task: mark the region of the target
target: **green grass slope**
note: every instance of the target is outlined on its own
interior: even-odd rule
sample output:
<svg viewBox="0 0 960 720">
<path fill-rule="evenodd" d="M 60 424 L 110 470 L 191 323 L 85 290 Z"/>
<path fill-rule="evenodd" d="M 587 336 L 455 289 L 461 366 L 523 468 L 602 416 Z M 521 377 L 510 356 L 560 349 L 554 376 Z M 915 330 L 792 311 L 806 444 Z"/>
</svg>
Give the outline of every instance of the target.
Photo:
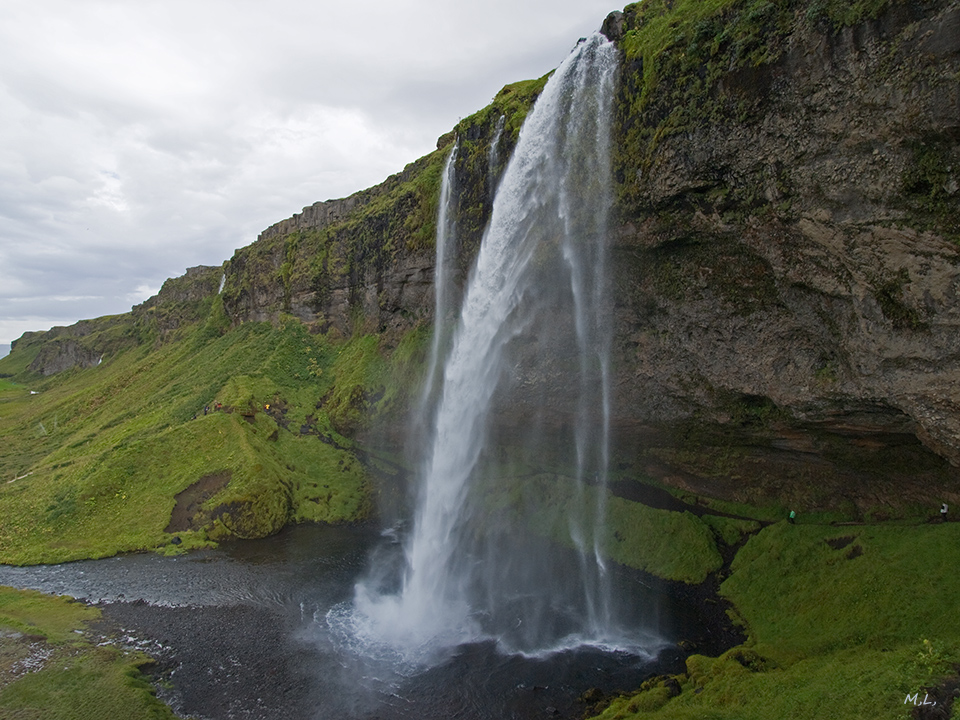
<svg viewBox="0 0 960 720">
<path fill-rule="evenodd" d="M 735 605 L 735 618 L 749 635 L 746 643 L 715 659 L 693 654 L 687 661 L 687 672 L 675 678 L 653 678 L 640 692 L 616 699 L 599 717 L 608 720 L 645 718 L 749 720 L 755 718 L 910 718 L 925 698 L 942 705 L 952 692 L 945 683 L 956 683 L 960 651 L 960 584 L 955 569 L 960 561 L 960 523 L 833 527 L 825 525 L 790 525 L 782 521 L 761 530 L 737 553 L 720 593 Z"/>
<path fill-rule="evenodd" d="M 376 337 L 364 335 L 333 343 L 291 319 L 278 324 L 248 323 L 222 333 L 207 320 L 180 328 L 176 339 L 160 344 L 139 344 L 117 352 L 95 367 L 70 370 L 45 378 L 27 370 L 36 347 L 17 348 L 0 362 L 0 439 L 0 562 L 19 564 L 46 563 L 150 549 L 178 551 L 228 536 L 263 537 L 294 521 L 353 522 L 369 512 L 367 472 L 341 430 L 358 428 L 372 414 L 388 412 L 412 381 L 411 372 L 422 346 L 421 333 L 414 332 L 392 352 L 381 350 Z M 215 495 L 200 497 L 175 532 L 166 532 L 179 493 L 206 482 Z"/>
</svg>

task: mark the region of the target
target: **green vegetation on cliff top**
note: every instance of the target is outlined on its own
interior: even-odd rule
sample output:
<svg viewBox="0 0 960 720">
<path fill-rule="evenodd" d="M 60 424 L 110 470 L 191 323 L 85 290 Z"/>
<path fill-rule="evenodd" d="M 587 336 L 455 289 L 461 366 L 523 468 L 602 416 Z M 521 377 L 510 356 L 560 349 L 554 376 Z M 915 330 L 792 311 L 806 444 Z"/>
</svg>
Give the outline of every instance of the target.
<svg viewBox="0 0 960 720">
<path fill-rule="evenodd" d="M 639 106 L 633 110 L 641 110 L 654 101 L 653 92 L 658 94 L 657 102 L 663 102 L 665 94 L 673 100 L 667 81 L 680 80 L 683 85 L 698 77 L 702 82 L 684 90 L 688 94 L 682 99 L 698 101 L 679 103 L 675 110 L 682 112 L 702 107 L 712 85 L 721 75 L 745 66 L 755 66 L 776 60 L 783 50 L 782 40 L 793 28 L 798 17 L 809 25 L 823 23 L 835 30 L 878 17 L 891 4 L 890 0 L 676 0 L 645 0 L 625 7 L 626 32 L 621 44 L 628 67 L 640 62 Z M 700 93 L 700 98 L 693 98 L 692 93 Z"/>
</svg>

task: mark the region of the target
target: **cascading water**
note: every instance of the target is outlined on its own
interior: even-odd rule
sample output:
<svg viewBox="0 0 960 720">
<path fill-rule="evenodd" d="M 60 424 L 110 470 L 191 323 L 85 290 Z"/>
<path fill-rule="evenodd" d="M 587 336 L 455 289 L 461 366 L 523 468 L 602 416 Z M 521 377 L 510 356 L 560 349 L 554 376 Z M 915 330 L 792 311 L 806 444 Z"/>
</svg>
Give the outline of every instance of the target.
<svg viewBox="0 0 960 720">
<path fill-rule="evenodd" d="M 501 115 L 498 119 L 488 151 L 488 190 L 491 196 L 494 196 L 496 181 L 496 171 L 498 160 L 499 143 L 505 126 L 505 116 Z"/>
<path fill-rule="evenodd" d="M 452 298 L 452 251 L 456 242 L 455 205 L 454 187 L 455 183 L 455 165 L 459 144 L 455 143 L 446 161 L 442 177 L 435 242 L 436 256 L 434 279 L 434 327 L 423 390 L 415 413 L 414 434 L 420 434 L 428 415 L 429 406 L 434 398 L 434 391 L 438 384 L 437 369 L 449 335 L 447 328 Z"/>
<path fill-rule="evenodd" d="M 392 649 L 406 662 L 424 661 L 435 651 L 471 641 L 494 638 L 505 651 L 533 653 L 585 644 L 644 646 L 652 637 L 626 639 L 610 597 L 601 551 L 610 423 L 609 316 L 606 233 L 611 194 L 609 122 L 618 60 L 614 45 L 598 34 L 580 43 L 550 79 L 523 126 L 515 151 L 502 177 L 446 358 L 425 446 L 412 532 L 405 538 L 402 578 L 397 589 L 369 579 L 357 585 L 351 624 L 360 641 Z M 566 546 L 576 558 L 576 571 L 556 548 Z M 441 356 L 437 345 L 430 358 Z"/>
</svg>

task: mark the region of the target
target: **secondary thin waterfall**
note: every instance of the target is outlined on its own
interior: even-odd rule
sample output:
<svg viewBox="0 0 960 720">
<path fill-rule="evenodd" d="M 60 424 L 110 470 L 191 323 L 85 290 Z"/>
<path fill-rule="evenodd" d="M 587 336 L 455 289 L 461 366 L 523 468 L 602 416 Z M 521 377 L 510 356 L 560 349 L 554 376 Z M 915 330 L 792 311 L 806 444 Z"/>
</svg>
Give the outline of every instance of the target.
<svg viewBox="0 0 960 720">
<path fill-rule="evenodd" d="M 360 582 L 355 599 L 358 631 L 367 639 L 393 648 L 408 659 L 467 641 L 493 637 L 508 651 L 534 652 L 584 643 L 616 643 L 620 637 L 601 554 L 610 421 L 610 306 L 607 273 L 607 222 L 611 204 L 610 119 L 618 60 L 614 45 L 598 34 L 580 43 L 551 77 L 523 125 L 513 156 L 504 171 L 445 362 L 430 433 L 424 437 L 424 458 L 412 529 L 404 544 L 404 568 L 398 592 Z"/>
<path fill-rule="evenodd" d="M 505 116 L 501 115 L 498 119 L 494 132 L 493 138 L 488 149 L 488 190 L 491 196 L 494 194 L 496 182 L 496 170 L 499 157 L 498 155 L 499 145 L 505 126 Z"/>
<path fill-rule="evenodd" d="M 452 251 L 456 245 L 455 198 L 454 190 L 455 180 L 455 164 L 459 145 L 456 141 L 445 163 L 441 184 L 435 239 L 434 302 L 434 327 L 428 359 L 425 380 L 416 412 L 415 423 L 417 432 L 422 432 L 422 426 L 427 419 L 428 410 L 438 383 L 437 370 L 448 336 L 448 314 L 451 308 L 452 294 Z"/>
</svg>

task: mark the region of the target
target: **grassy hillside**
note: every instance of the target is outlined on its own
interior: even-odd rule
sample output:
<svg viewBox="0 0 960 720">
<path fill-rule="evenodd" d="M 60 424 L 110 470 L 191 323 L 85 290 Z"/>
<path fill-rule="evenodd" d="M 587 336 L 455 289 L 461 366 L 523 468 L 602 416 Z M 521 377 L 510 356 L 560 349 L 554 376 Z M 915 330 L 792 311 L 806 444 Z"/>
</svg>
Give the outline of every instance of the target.
<svg viewBox="0 0 960 720">
<path fill-rule="evenodd" d="M 204 321 L 182 327 L 175 342 L 133 345 L 106 358 L 98 366 L 67 371 L 45 378 L 26 369 L 37 349 L 26 343 L 0 362 L 0 434 L 4 439 L 0 454 L 0 562 L 22 564 L 107 556 L 119 552 L 159 548 L 182 550 L 228 535 L 260 538 L 293 521 L 356 521 L 370 511 L 366 472 L 341 431 L 357 429 L 372 412 L 389 413 L 402 388 L 415 384 L 411 374 L 422 342 L 416 331 L 390 353 L 381 351 L 376 337 L 359 335 L 336 343 L 308 333 L 300 322 L 248 323 L 223 333 L 211 326 L 213 311 Z M 167 532 L 178 494 L 194 486 L 202 498 L 176 529 Z"/>
<path fill-rule="evenodd" d="M 416 390 L 430 328 L 423 319 L 433 307 L 429 288 L 406 289 L 406 270 L 392 275 L 394 265 L 415 256 L 417 268 L 431 258 L 441 171 L 455 134 L 462 137 L 460 178 L 480 193 L 463 198 L 465 217 L 475 212 L 474 223 L 462 223 L 466 259 L 472 257 L 490 205 L 486 149 L 500 117 L 504 117 L 502 167 L 526 114 L 547 80 L 543 79 L 507 85 L 485 109 L 464 120 L 438 144 L 442 147 L 379 185 L 341 202 L 316 228 L 281 222 L 221 267 L 191 268 L 184 277 L 167 280 L 158 295 L 124 315 L 82 321 L 71 327 L 24 335 L 0 365 L 0 562 L 25 564 L 107 556 L 120 552 L 153 549 L 176 553 L 229 536 L 262 538 L 292 521 L 359 521 L 372 511 L 369 462 L 390 473 L 389 466 L 354 445 L 375 420 L 402 421 L 409 394 Z"/>
</svg>

